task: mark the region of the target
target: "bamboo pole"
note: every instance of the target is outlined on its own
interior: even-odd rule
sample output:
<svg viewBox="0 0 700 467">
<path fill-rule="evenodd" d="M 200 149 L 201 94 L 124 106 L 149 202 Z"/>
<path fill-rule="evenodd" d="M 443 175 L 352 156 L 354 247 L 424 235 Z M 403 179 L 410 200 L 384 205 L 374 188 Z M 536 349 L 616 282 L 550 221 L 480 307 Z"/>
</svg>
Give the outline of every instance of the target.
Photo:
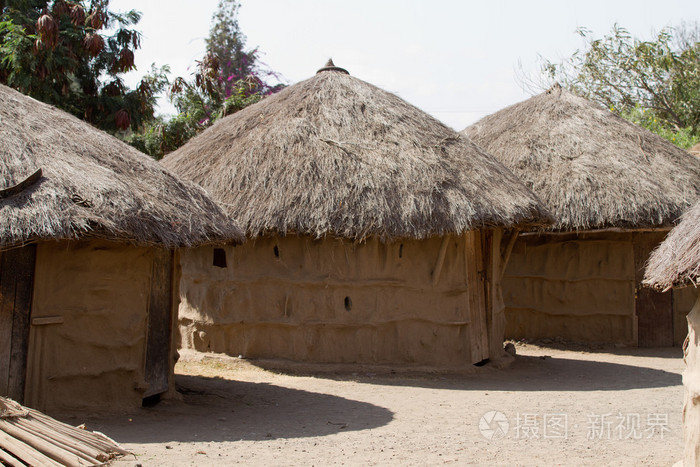
<svg viewBox="0 0 700 467">
<path fill-rule="evenodd" d="M 57 462 L 61 465 L 72 466 L 80 466 L 79 457 L 71 454 L 50 442 L 48 442 L 41 437 L 37 436 L 6 420 L 0 420 L 0 429 L 9 435 L 19 440 Z"/>
<path fill-rule="evenodd" d="M 20 459 L 28 465 L 40 466 L 61 467 L 61 464 L 48 457 L 22 441 L 13 437 L 1 430 L 0 431 L 0 447 L 9 452 L 14 456 Z"/>
<path fill-rule="evenodd" d="M 34 422 L 28 419 L 19 419 L 15 421 L 19 427 L 54 444 L 59 447 L 93 464 L 99 463 L 98 456 L 103 452 L 94 448 L 90 447 L 78 440 L 65 435 L 51 429 L 51 436 L 45 434 L 46 430 L 41 428 L 45 425 L 40 422 Z"/>
<path fill-rule="evenodd" d="M 66 424 L 49 417 L 38 411 L 29 408 L 31 416 L 42 421 L 46 425 L 52 429 L 72 437 L 79 439 L 83 442 L 101 451 L 109 453 L 128 454 L 130 453 L 120 448 L 116 442 L 104 435 L 83 430 Z"/>
<path fill-rule="evenodd" d="M 11 454 L 0 447 L 0 464 L 5 465 L 12 467 L 25 467 L 26 464 Z"/>
</svg>

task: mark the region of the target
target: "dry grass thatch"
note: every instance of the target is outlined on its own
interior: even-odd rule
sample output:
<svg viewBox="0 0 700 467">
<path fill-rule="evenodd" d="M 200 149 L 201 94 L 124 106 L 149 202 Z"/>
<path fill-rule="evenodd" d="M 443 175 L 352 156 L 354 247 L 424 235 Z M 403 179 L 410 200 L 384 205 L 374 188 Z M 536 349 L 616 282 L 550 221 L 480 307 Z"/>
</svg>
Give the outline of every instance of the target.
<svg viewBox="0 0 700 467">
<path fill-rule="evenodd" d="M 674 286 L 684 286 L 692 284 L 697 286 L 700 278 L 700 203 L 698 203 L 682 216 L 680 224 L 676 226 L 650 256 L 646 268 L 644 282 L 647 285 L 664 290 Z"/>
<path fill-rule="evenodd" d="M 520 177 L 540 198 L 555 216 L 556 223 L 550 228 L 561 231 L 618 228 L 630 229 L 669 226 L 700 197 L 700 160 L 658 136 L 619 117 L 608 110 L 556 86 L 548 91 L 486 117 L 462 132 L 488 151 Z"/>
<path fill-rule="evenodd" d="M 539 225 L 550 220 L 539 200 L 508 170 L 468 140 L 398 97 L 351 76 L 341 69 L 331 68 L 222 120 L 164 159 L 163 164 L 177 174 L 201 185 L 253 236 L 269 233 L 327 235 L 357 239 L 373 236 L 384 238 L 421 238 L 448 233 L 457 233 L 486 226 Z"/>
<path fill-rule="evenodd" d="M 169 246 L 185 246 L 229 239 L 242 239 L 240 232 L 213 201 L 198 186 L 179 180 L 154 161 L 133 148 L 66 113 L 0 85 L 0 174 L 1 178 L 0 203 L 0 247 L 41 239 L 69 239 L 86 236 L 99 237 L 142 244 L 159 244 Z M 40 174 L 35 181 L 26 179 L 39 170 Z"/>
</svg>

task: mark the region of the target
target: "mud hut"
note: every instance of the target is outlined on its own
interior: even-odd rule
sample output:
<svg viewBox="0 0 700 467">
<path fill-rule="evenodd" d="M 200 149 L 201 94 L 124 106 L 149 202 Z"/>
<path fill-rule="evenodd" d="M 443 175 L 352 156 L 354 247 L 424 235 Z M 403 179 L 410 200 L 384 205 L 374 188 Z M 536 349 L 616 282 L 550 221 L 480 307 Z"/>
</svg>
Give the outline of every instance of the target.
<svg viewBox="0 0 700 467">
<path fill-rule="evenodd" d="M 644 278 L 644 284 L 663 292 L 673 288 L 697 288 L 700 281 L 700 202 L 683 215 L 682 222 L 671 231 L 667 237 L 652 254 L 649 259 Z M 686 368 L 683 374 L 684 392 L 683 429 L 684 433 L 684 465 L 689 466 L 699 465 L 700 459 L 700 296 L 687 316 L 688 335 L 684 344 L 684 358 Z"/>
<path fill-rule="evenodd" d="M 644 346 L 680 345 L 685 337 L 684 318 L 695 299 L 694 294 L 685 292 L 663 294 L 641 287 L 644 265 L 651 251 L 662 240 L 683 211 L 700 198 L 700 161 L 667 141 L 621 118 L 604 108 L 556 86 L 546 92 L 486 117 L 462 132 L 508 167 L 537 194 L 554 215 L 555 223 L 544 232 L 522 233 L 515 246 L 503 282 L 507 321 L 506 336 L 516 338 L 561 338 L 575 341 L 602 342 Z"/>
<path fill-rule="evenodd" d="M 312 77 L 224 119 L 163 160 L 166 168 L 203 186 L 245 230 L 249 241 L 240 247 L 194 249 L 182 254 L 180 325 L 184 347 L 248 356 L 311 362 L 426 365 L 433 367 L 454 367 L 503 356 L 503 313 L 500 292 L 501 246 L 504 228 L 538 225 L 548 219 L 538 199 L 504 167 L 466 139 L 398 97 L 362 81 L 330 63 Z"/>
<path fill-rule="evenodd" d="M 225 239 L 239 240 L 241 233 L 202 189 L 188 182 L 181 182 L 153 160 L 120 141 L 63 112 L 0 85 L 0 329 L 0 394 L 39 409 L 57 410 L 87 407 L 139 407 L 143 399 L 172 389 L 173 344 L 171 315 L 177 310 L 179 271 L 173 247 L 197 245 Z"/>
</svg>

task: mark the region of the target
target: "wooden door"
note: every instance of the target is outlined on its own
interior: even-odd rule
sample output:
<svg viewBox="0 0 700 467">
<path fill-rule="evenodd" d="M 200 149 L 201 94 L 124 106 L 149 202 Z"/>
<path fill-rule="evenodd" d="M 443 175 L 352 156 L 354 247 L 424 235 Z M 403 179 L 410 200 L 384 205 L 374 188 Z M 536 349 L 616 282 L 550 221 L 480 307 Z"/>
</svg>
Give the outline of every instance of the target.
<svg viewBox="0 0 700 467">
<path fill-rule="evenodd" d="M 643 347 L 658 347 L 673 346 L 673 295 L 671 291 L 663 293 L 642 286 L 641 282 L 643 278 L 645 265 L 651 252 L 658 242 L 643 236 L 634 244 L 635 274 L 635 312 L 637 320 L 638 346 Z"/>
<path fill-rule="evenodd" d="M 11 249 L 0 253 L 0 395 L 9 397 L 23 404 L 26 373 L 30 317 L 36 254 L 36 245 L 29 245 L 24 247 Z"/>
<path fill-rule="evenodd" d="M 153 262 L 148 315 L 148 331 L 145 367 L 145 379 L 148 387 L 143 397 L 148 397 L 168 391 L 170 363 L 171 336 L 172 330 L 173 252 L 169 250 L 156 249 Z"/>
<path fill-rule="evenodd" d="M 487 312 L 487 306 L 485 294 L 485 264 L 483 258 L 481 231 L 475 230 L 465 233 L 465 260 L 470 319 L 469 330 L 471 363 L 475 364 L 488 359 L 489 355 Z"/>
</svg>

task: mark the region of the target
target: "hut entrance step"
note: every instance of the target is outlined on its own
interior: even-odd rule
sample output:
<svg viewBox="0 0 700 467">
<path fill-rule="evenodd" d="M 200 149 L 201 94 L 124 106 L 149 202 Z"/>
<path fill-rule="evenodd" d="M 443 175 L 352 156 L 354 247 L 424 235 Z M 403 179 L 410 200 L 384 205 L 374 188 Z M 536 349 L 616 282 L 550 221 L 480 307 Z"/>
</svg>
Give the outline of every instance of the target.
<svg viewBox="0 0 700 467">
<path fill-rule="evenodd" d="M 24 391 L 26 374 L 31 305 L 36 254 L 36 245 L 29 245 L 24 247 L 7 250 L 0 253 L 0 396 L 5 396 L 20 402 L 24 401 Z"/>
</svg>

